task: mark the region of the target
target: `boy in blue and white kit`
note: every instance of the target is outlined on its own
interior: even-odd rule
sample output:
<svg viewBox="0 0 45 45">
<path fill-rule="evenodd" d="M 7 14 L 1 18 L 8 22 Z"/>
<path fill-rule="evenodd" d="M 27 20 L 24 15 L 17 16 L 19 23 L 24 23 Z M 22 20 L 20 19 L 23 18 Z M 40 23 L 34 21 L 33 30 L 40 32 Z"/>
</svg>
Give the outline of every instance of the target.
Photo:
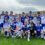
<svg viewBox="0 0 45 45">
<path fill-rule="evenodd" d="M 4 22 L 2 18 L 1 19 L 1 14 L 0 17 L 0 33 L 1 33 L 3 25 L 3 21 Z"/>
<path fill-rule="evenodd" d="M 40 37 L 41 35 L 42 26 L 39 20 L 38 23 L 34 26 L 36 26 L 36 31 L 37 37 Z"/>
<path fill-rule="evenodd" d="M 11 34 L 12 38 L 13 38 L 15 34 L 14 35 L 16 28 L 16 23 L 18 23 L 14 20 L 16 19 L 12 20 L 11 29 Z"/>
<path fill-rule="evenodd" d="M 32 11 L 29 11 L 29 20 L 33 20 Z"/>
<path fill-rule="evenodd" d="M 1 19 L 4 21 L 5 14 L 3 10 L 1 14 Z"/>
<path fill-rule="evenodd" d="M 21 21 L 24 25 L 25 17 L 25 13 L 23 12 L 22 11 Z"/>
<path fill-rule="evenodd" d="M 10 11 L 9 20 L 10 24 L 12 24 L 14 19 L 13 12 L 14 11 Z"/>
<path fill-rule="evenodd" d="M 25 19 L 23 28 L 22 29 L 24 33 L 23 32 L 24 37 L 26 35 L 27 36 L 27 40 L 30 41 L 30 24 L 29 24 L 27 19 Z"/>
<path fill-rule="evenodd" d="M 10 24 L 8 23 L 4 23 L 3 28 L 4 32 L 6 37 L 8 37 L 10 33 Z"/>
<path fill-rule="evenodd" d="M 22 38 L 22 32 L 23 34 L 22 27 L 23 26 L 22 22 L 17 22 L 16 25 L 16 29 L 15 33 L 17 33 L 16 36 L 18 36 Z"/>
<path fill-rule="evenodd" d="M 6 17 L 5 17 L 3 25 L 3 30 L 5 34 L 6 37 L 9 37 L 10 33 L 10 26 L 9 19 Z"/>
<path fill-rule="evenodd" d="M 41 34 L 41 38 L 45 39 L 45 26 L 43 26 L 42 29 Z"/>
<path fill-rule="evenodd" d="M 17 24 L 16 22 L 16 28 L 15 33 L 17 33 L 16 36 L 18 36 L 22 38 L 22 32 L 23 34 L 22 28 L 23 24 L 18 16 L 16 19 Z"/>
<path fill-rule="evenodd" d="M 41 15 L 41 19 L 42 29 L 41 34 L 41 38 L 44 38 L 45 40 L 45 13 Z"/>
</svg>

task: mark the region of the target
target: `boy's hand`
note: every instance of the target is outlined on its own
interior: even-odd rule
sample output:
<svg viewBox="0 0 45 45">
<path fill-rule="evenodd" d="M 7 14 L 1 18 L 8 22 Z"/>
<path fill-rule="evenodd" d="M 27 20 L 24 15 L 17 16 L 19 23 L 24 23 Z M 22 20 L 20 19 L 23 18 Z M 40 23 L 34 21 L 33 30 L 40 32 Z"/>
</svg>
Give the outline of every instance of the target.
<svg viewBox="0 0 45 45">
<path fill-rule="evenodd" d="M 34 31 L 35 34 L 38 32 Z"/>
</svg>

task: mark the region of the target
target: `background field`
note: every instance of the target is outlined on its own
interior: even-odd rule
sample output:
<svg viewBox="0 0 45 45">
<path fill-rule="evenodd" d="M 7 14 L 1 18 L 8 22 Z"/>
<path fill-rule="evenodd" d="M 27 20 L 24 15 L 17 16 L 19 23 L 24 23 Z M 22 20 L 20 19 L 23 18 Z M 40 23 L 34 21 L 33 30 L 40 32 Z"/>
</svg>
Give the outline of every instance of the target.
<svg viewBox="0 0 45 45">
<path fill-rule="evenodd" d="M 8 38 L 8 39 L 4 37 L 0 37 L 0 45 L 45 45 L 45 40 L 44 39 L 32 38 L 31 41 L 28 42 L 26 39 L 22 39 L 18 38 L 20 39 L 14 38 Z"/>
</svg>

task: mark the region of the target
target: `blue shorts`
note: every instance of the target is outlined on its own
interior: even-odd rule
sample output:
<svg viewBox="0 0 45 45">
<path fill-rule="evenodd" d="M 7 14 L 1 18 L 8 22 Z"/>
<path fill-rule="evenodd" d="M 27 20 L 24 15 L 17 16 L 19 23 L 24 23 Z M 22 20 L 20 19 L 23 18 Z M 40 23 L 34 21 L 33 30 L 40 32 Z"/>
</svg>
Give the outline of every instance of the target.
<svg viewBox="0 0 45 45">
<path fill-rule="evenodd" d="M 14 31 L 12 30 L 11 29 L 11 34 L 14 35 Z"/>
<path fill-rule="evenodd" d="M 45 37 L 45 34 L 44 35 Z"/>
<path fill-rule="evenodd" d="M 10 35 L 10 33 L 6 31 L 5 30 L 5 35 Z"/>
<path fill-rule="evenodd" d="M 45 26 L 45 24 L 42 24 L 42 27 Z"/>
<path fill-rule="evenodd" d="M 23 27 L 22 29 L 23 31 L 27 31 L 31 29 L 28 27 L 27 28 Z"/>
<path fill-rule="evenodd" d="M 40 36 L 41 35 L 41 31 L 37 31 L 37 36 Z"/>
<path fill-rule="evenodd" d="M 0 26 L 0 28 L 3 27 L 3 23 L 1 23 Z"/>
</svg>

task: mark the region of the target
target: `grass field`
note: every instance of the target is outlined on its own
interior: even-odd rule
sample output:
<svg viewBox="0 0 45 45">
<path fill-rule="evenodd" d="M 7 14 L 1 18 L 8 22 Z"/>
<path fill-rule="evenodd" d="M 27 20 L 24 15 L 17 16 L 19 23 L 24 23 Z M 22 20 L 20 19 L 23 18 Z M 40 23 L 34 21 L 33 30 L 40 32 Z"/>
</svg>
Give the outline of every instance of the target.
<svg viewBox="0 0 45 45">
<path fill-rule="evenodd" d="M 3 37 L 0 37 L 0 45 L 45 45 L 45 40 L 44 39 L 32 38 L 29 42 L 25 39 L 21 39 L 11 38 L 8 39 Z"/>
</svg>

